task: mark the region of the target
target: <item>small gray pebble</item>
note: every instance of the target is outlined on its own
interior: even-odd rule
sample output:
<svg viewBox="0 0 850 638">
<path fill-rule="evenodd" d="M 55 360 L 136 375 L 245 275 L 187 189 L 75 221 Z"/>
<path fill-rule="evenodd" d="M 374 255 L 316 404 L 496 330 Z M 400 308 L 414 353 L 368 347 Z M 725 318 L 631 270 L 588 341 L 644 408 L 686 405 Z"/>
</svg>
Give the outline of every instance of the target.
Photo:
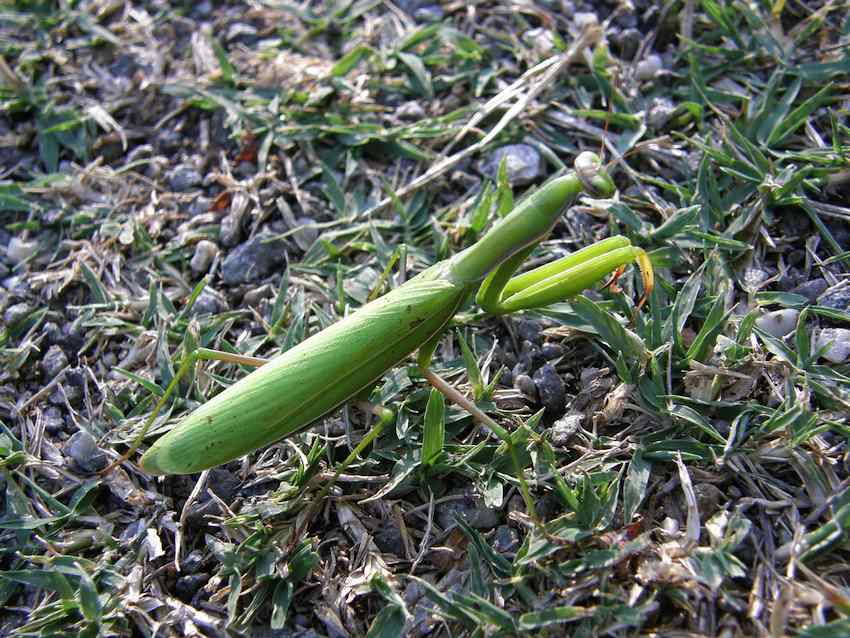
<svg viewBox="0 0 850 638">
<path fill-rule="evenodd" d="M 223 262 L 221 268 L 222 278 L 225 284 L 230 285 L 253 282 L 270 274 L 286 260 L 285 246 L 282 241 L 278 240 L 269 241 L 269 234 L 262 233 L 241 244 L 231 251 Z"/>
<path fill-rule="evenodd" d="M 205 288 L 195 301 L 190 311 L 191 316 L 210 315 L 216 315 L 222 312 L 226 309 L 226 304 L 219 294 L 209 288 Z"/>
<path fill-rule="evenodd" d="M 655 130 L 661 130 L 667 124 L 675 110 L 675 106 L 670 98 L 664 97 L 657 97 L 651 103 L 646 116 L 648 125 Z"/>
<path fill-rule="evenodd" d="M 68 369 L 65 377 L 66 387 L 82 388 L 86 382 L 86 373 L 84 367 L 79 366 Z"/>
<path fill-rule="evenodd" d="M 72 330 L 73 323 L 66 323 L 62 328 L 52 321 L 45 323 L 42 331 L 46 336 L 46 340 L 49 345 L 58 345 L 69 351 L 78 350 L 82 345 L 82 341 L 77 342 L 77 338 L 82 336 L 79 330 Z"/>
<path fill-rule="evenodd" d="M 615 53 L 620 58 L 624 60 L 632 60 L 637 52 L 643 37 L 642 33 L 637 28 L 624 28 L 621 32 L 615 33 L 611 36 L 611 41 Z"/>
<path fill-rule="evenodd" d="M 545 363 L 546 360 L 542 353 L 541 349 L 533 343 L 529 341 L 523 341 L 522 347 L 518 361 L 526 371 L 531 371 L 535 370 Z"/>
<path fill-rule="evenodd" d="M 553 343 L 547 343 L 542 346 L 541 351 L 542 355 L 546 360 L 550 360 L 558 358 L 564 355 L 564 351 L 563 347 L 559 344 Z"/>
<path fill-rule="evenodd" d="M 525 374 L 517 374 L 514 379 L 514 387 L 521 392 L 527 397 L 536 402 L 538 397 L 537 392 L 537 388 L 532 378 Z"/>
<path fill-rule="evenodd" d="M 789 292 L 800 295 L 808 299 L 810 303 L 815 303 L 817 299 L 829 286 L 825 279 L 821 278 L 818 278 L 802 283 L 791 289 Z"/>
<path fill-rule="evenodd" d="M 542 325 L 537 321 L 529 319 L 522 319 L 517 322 L 516 327 L 518 336 L 524 341 L 539 342 L 541 338 L 541 334 Z"/>
<path fill-rule="evenodd" d="M 222 218 L 219 228 L 219 235 L 218 239 L 221 244 L 226 247 L 232 247 L 239 243 L 242 237 L 242 222 L 244 218 L 244 209 L 238 210 L 232 211 Z"/>
<path fill-rule="evenodd" d="M 190 262 L 191 269 L 196 273 L 206 273 L 218 252 L 218 247 L 214 242 L 207 240 L 201 240 L 196 244 L 193 256 Z"/>
<path fill-rule="evenodd" d="M 586 28 L 590 27 L 594 27 L 599 24 L 599 18 L 595 13 L 588 11 L 584 11 L 582 12 L 577 12 L 573 15 L 572 22 L 578 31 L 582 31 Z"/>
<path fill-rule="evenodd" d="M 80 430 L 72 435 L 66 443 L 64 449 L 66 455 L 70 457 L 78 468 L 84 472 L 89 473 L 93 473 L 102 469 L 106 466 L 107 462 L 105 453 L 98 448 L 96 441 L 92 435 L 83 430 Z"/>
<path fill-rule="evenodd" d="M 7 308 L 4 314 L 4 320 L 7 326 L 13 326 L 23 320 L 33 312 L 33 308 L 26 302 L 20 302 Z"/>
<path fill-rule="evenodd" d="M 269 284 L 265 284 L 265 285 L 255 288 L 245 293 L 242 302 L 243 306 L 252 307 L 257 307 L 263 299 L 268 299 L 274 295 L 274 288 Z"/>
<path fill-rule="evenodd" d="M 184 602 L 190 602 L 198 591 L 209 581 L 211 575 L 202 573 L 200 574 L 192 574 L 179 577 L 175 584 L 175 592 L 180 599 Z"/>
<path fill-rule="evenodd" d="M 551 30 L 540 27 L 527 30 L 522 36 L 522 41 L 533 48 L 534 52 L 541 57 L 550 55 L 556 51 L 556 44 L 553 36 Z"/>
<path fill-rule="evenodd" d="M 833 363 L 843 363 L 850 359 L 850 330 L 841 328 L 827 328 L 819 330 L 815 338 L 814 351 L 824 349 L 822 357 Z"/>
<path fill-rule="evenodd" d="M 551 429 L 551 437 L 553 446 L 558 447 L 566 447 L 579 430 L 585 417 L 581 414 L 568 414 L 557 420 L 553 425 Z"/>
<path fill-rule="evenodd" d="M 479 164 L 479 172 L 492 179 L 496 180 L 501 160 L 505 158 L 508 182 L 513 186 L 519 186 L 526 185 L 541 177 L 544 167 L 543 159 L 540 153 L 535 147 L 525 144 L 513 144 L 498 148 L 487 158 Z"/>
<path fill-rule="evenodd" d="M 436 23 L 443 19 L 445 14 L 443 9 L 438 5 L 434 4 L 421 7 L 415 10 L 413 16 L 416 21 L 420 23 Z"/>
<path fill-rule="evenodd" d="M 193 167 L 186 165 L 179 165 L 168 172 L 167 177 L 170 188 L 176 192 L 184 192 L 201 185 L 203 181 L 203 176 Z"/>
<path fill-rule="evenodd" d="M 746 268 L 743 274 L 743 283 L 746 289 L 756 289 L 768 279 L 769 279 L 770 275 L 767 271 L 757 268 Z"/>
<path fill-rule="evenodd" d="M 679 522 L 672 518 L 668 516 L 662 521 L 661 526 L 662 533 L 669 537 L 672 537 L 678 534 L 679 530 Z"/>
<path fill-rule="evenodd" d="M 63 350 L 58 345 L 53 345 L 48 350 L 43 357 L 41 363 L 41 368 L 44 373 L 46 381 L 52 381 L 68 364 L 68 359 Z"/>
<path fill-rule="evenodd" d="M 756 321 L 756 325 L 763 330 L 774 337 L 781 338 L 789 334 L 795 330 L 800 313 L 797 309 L 781 309 L 775 311 L 769 312 L 759 317 Z"/>
<path fill-rule="evenodd" d="M 533 378 L 535 384 L 542 404 L 549 415 L 556 415 L 560 414 L 564 411 L 566 402 L 566 392 L 563 380 L 552 365 L 546 364 L 537 370 Z"/>
<path fill-rule="evenodd" d="M 465 499 L 448 501 L 438 505 L 436 515 L 439 525 L 444 529 L 456 525 L 456 519 L 461 518 L 471 527 L 475 529 L 492 529 L 500 523 L 498 510 L 488 507 L 482 501 Z"/>
<path fill-rule="evenodd" d="M 642 81 L 653 79 L 663 68 L 663 62 L 660 56 L 656 54 L 650 54 L 643 60 L 638 63 L 635 70 L 635 76 L 637 80 Z"/>
<path fill-rule="evenodd" d="M 19 297 L 24 297 L 30 292 L 29 278 L 22 274 L 14 275 L 4 278 L 2 285 L 11 295 Z"/>
<path fill-rule="evenodd" d="M 199 550 L 193 550 L 184 558 L 180 560 L 181 570 L 187 574 L 195 573 L 200 567 L 203 561 L 203 553 Z"/>
<path fill-rule="evenodd" d="M 48 399 L 49 403 L 58 406 L 65 406 L 67 399 L 67 402 L 74 406 L 79 405 L 82 399 L 83 394 L 81 388 L 76 386 L 66 384 L 62 386 L 64 394 L 58 390 L 58 389 L 52 392 Z"/>
<path fill-rule="evenodd" d="M 190 203 L 189 212 L 192 216 L 195 216 L 209 212 L 213 201 L 209 198 L 204 196 L 198 196 Z"/>
<path fill-rule="evenodd" d="M 65 429 L 65 421 L 60 410 L 57 407 L 51 406 L 44 411 L 43 415 L 45 419 L 45 429 L 49 434 L 54 435 L 58 434 Z"/>
<path fill-rule="evenodd" d="M 846 285 L 841 287 L 834 287 L 826 291 L 818 297 L 817 301 L 818 305 L 842 311 L 846 311 L 850 310 L 850 286 Z"/>
<path fill-rule="evenodd" d="M 519 538 L 518 533 L 514 529 L 507 525 L 501 525 L 496 528 L 494 542 L 493 546 L 496 551 L 500 553 L 512 553 L 516 551 L 519 546 Z"/>
<path fill-rule="evenodd" d="M 38 245 L 37 241 L 26 241 L 18 237 L 13 236 L 6 248 L 5 256 L 8 263 L 12 265 L 17 265 L 29 258 L 37 251 Z"/>
<path fill-rule="evenodd" d="M 426 114 L 421 104 L 417 101 L 409 101 L 396 108 L 395 115 L 400 119 L 414 121 L 424 118 Z"/>
<path fill-rule="evenodd" d="M 392 525 L 386 525 L 378 530 L 372 535 L 375 543 L 381 551 L 393 554 L 399 557 L 405 557 L 405 549 L 400 530 L 396 527 Z"/>
<path fill-rule="evenodd" d="M 296 219 L 296 226 L 301 228 L 291 235 L 297 246 L 303 251 L 308 250 L 318 237 L 319 232 L 315 226 L 316 222 L 313 218 L 307 217 L 300 217 Z"/>
</svg>

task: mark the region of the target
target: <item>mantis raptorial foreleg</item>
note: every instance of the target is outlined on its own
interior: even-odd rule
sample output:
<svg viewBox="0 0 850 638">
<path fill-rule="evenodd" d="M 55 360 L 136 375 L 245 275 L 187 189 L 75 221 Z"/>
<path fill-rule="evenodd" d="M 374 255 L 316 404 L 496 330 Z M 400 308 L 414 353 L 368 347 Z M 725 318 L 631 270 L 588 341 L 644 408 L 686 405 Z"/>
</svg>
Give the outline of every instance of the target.
<svg viewBox="0 0 850 638">
<path fill-rule="evenodd" d="M 421 371 L 425 379 L 448 399 L 463 408 L 481 423 L 488 427 L 508 448 L 520 488 L 522 497 L 529 515 L 536 521 L 536 512 L 529 488 L 514 445 L 510 433 L 483 411 L 472 401 L 467 398 L 444 379 L 429 369 L 425 368 Z"/>
</svg>

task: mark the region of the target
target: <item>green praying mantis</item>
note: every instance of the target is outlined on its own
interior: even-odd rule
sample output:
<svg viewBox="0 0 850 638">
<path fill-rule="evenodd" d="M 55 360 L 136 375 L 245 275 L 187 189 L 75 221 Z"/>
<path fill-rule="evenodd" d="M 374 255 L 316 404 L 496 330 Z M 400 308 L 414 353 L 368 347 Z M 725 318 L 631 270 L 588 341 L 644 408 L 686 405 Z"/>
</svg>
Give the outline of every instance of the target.
<svg viewBox="0 0 850 638">
<path fill-rule="evenodd" d="M 518 276 L 513 275 L 540 242 L 548 236 L 563 210 L 583 192 L 595 197 L 610 197 L 616 188 L 595 154 L 586 151 L 576 158 L 573 172 L 551 180 L 522 201 L 474 245 L 432 266 L 390 292 L 269 361 L 254 360 L 260 367 L 200 407 L 157 441 L 143 454 L 140 464 L 144 471 L 154 475 L 195 473 L 230 461 L 301 431 L 327 413 L 367 392 L 386 372 L 418 349 L 417 363 L 426 380 L 486 424 L 498 436 L 508 442 L 511 434 L 428 368 L 444 328 L 477 288 L 476 302 L 487 312 L 497 315 L 544 306 L 580 293 L 613 271 L 621 271 L 628 264 L 637 260 L 644 282 L 643 304 L 653 285 L 652 267 L 646 253 L 621 236 L 612 237 Z M 130 456 L 194 359 L 187 357 L 128 452 L 117 463 Z M 377 425 L 343 464 L 345 465 L 376 436 Z M 374 408 L 374 412 L 386 422 L 386 412 Z"/>
</svg>

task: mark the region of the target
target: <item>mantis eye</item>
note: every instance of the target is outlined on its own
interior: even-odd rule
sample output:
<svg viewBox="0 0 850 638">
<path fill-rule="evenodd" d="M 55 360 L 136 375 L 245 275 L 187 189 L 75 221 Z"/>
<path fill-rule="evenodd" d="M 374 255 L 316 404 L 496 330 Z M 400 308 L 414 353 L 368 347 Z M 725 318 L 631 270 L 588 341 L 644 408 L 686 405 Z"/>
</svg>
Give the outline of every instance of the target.
<svg viewBox="0 0 850 638">
<path fill-rule="evenodd" d="M 614 192 L 615 188 L 613 182 L 608 175 L 601 171 L 602 163 L 598 155 L 592 152 L 586 151 L 578 155 L 574 161 L 574 168 L 577 176 L 581 182 L 584 189 L 593 197 L 608 197 Z"/>
</svg>

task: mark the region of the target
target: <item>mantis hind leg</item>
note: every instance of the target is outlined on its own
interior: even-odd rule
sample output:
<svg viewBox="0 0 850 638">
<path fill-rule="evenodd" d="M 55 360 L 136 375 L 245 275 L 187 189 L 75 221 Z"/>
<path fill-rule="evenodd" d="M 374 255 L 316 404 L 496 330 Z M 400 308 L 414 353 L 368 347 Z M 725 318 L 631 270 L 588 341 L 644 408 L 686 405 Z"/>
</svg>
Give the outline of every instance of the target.
<svg viewBox="0 0 850 638">
<path fill-rule="evenodd" d="M 429 362 L 438 338 L 435 338 L 424 347 L 425 352 L 419 351 L 420 371 L 429 384 L 440 392 L 448 399 L 469 412 L 473 417 L 492 431 L 507 447 L 519 485 L 520 491 L 528 513 L 536 523 L 539 523 L 536 514 L 536 510 L 523 469 L 520 464 L 516 449 L 516 445 L 510 432 L 504 428 L 482 410 L 471 400 L 435 372 L 429 369 L 423 362 Z"/>
<path fill-rule="evenodd" d="M 331 478 L 326 481 L 316 497 L 312 499 L 297 524 L 291 540 L 289 550 L 293 549 L 298 540 L 302 537 L 316 514 L 318 513 L 330 491 L 347 468 L 358 459 L 364 450 L 377 439 L 387 426 L 395 421 L 396 412 L 380 405 L 373 404 L 364 400 L 356 400 L 355 404 L 365 412 L 375 415 L 378 421 L 351 451 L 345 459 L 337 465 Z"/>
<path fill-rule="evenodd" d="M 357 401 L 356 404 L 360 409 L 377 417 L 377 422 L 352 450 L 346 458 L 335 467 L 334 474 L 326 483 L 317 497 L 316 502 L 321 503 L 344 471 L 354 462 L 358 459 L 364 450 L 380 436 L 387 426 L 395 421 L 396 415 L 395 411 L 380 405 L 373 404 L 366 401 Z"/>
</svg>

